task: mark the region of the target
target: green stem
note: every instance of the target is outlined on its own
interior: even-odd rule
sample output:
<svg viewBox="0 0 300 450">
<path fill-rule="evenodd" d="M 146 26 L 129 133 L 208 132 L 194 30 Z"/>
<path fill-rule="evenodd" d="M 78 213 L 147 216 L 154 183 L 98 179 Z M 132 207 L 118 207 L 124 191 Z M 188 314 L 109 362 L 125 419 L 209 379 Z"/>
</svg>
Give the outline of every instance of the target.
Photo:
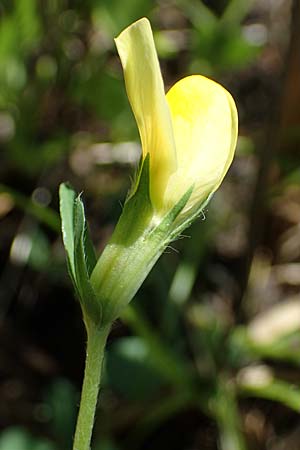
<svg viewBox="0 0 300 450">
<path fill-rule="evenodd" d="M 81 396 L 80 405 L 77 422 L 73 447 L 73 450 L 90 450 L 90 446 L 97 402 L 101 379 L 102 365 L 105 346 L 110 327 L 109 325 L 99 330 L 94 327 L 87 327 L 87 344 L 85 370 Z"/>
</svg>

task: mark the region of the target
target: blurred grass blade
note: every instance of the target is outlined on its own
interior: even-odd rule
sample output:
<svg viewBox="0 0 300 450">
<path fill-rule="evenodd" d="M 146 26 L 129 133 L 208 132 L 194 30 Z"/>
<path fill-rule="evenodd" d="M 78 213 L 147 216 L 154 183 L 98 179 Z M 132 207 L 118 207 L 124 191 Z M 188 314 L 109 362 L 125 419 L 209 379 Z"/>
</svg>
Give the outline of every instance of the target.
<svg viewBox="0 0 300 450">
<path fill-rule="evenodd" d="M 206 221 L 207 222 L 197 223 L 193 224 L 189 231 L 190 239 L 186 239 L 182 250 L 182 257 L 179 263 L 170 285 L 167 301 L 164 302 L 163 321 L 163 329 L 166 335 L 172 338 L 178 333 L 178 326 L 183 309 L 185 305 L 190 298 L 194 284 L 196 280 L 200 264 L 210 242 L 215 230 L 214 223 Z"/>
<path fill-rule="evenodd" d="M 5 185 L 0 184 L 0 193 L 6 193 L 10 195 L 14 202 L 17 207 L 36 218 L 39 222 L 43 223 L 56 232 L 59 233 L 60 229 L 60 222 L 59 215 L 52 208 L 40 205 L 32 201 L 29 197 Z"/>
<path fill-rule="evenodd" d="M 169 420 L 178 414 L 196 403 L 196 396 L 187 391 L 180 391 L 165 398 L 162 398 L 154 404 L 150 405 L 146 412 L 136 424 L 134 429 L 125 440 L 125 447 L 134 450 L 142 447 L 142 442 L 147 442 L 147 438 Z"/>
<path fill-rule="evenodd" d="M 149 357 L 151 357 L 159 372 L 163 375 L 172 383 L 177 386 L 188 386 L 190 382 L 190 373 L 181 357 L 168 348 L 157 333 L 154 332 L 150 325 L 137 308 L 130 305 L 129 304 L 122 314 L 122 319 L 135 333 L 146 341 L 149 349 Z"/>
<path fill-rule="evenodd" d="M 299 413 L 300 409 L 300 387 L 274 377 L 272 371 L 267 366 L 261 365 L 259 366 L 247 367 L 241 371 L 238 377 L 238 383 L 239 393 L 244 397 L 255 397 L 267 399 L 278 402 L 286 406 Z"/>
<path fill-rule="evenodd" d="M 241 423 L 234 388 L 230 380 L 226 379 L 219 376 L 217 390 L 215 398 L 211 401 L 212 412 L 218 424 L 220 437 L 220 448 L 223 450 L 247 450 L 246 443 L 241 430 Z"/>
<path fill-rule="evenodd" d="M 253 0 L 248 0 L 247 2 L 243 2 L 239 0 L 231 0 L 228 4 L 223 14 L 222 18 L 222 22 L 227 23 L 227 24 L 232 26 L 236 26 L 240 25 L 240 24 L 247 15 L 252 6 L 253 2 Z"/>
<path fill-rule="evenodd" d="M 119 339 L 110 346 L 106 357 L 106 370 L 109 384 L 115 392 L 121 393 L 122 397 L 127 400 L 140 403 L 144 401 L 151 403 L 151 399 L 158 396 L 161 391 L 162 387 L 166 385 L 166 380 L 158 370 L 150 354 L 146 341 L 140 337 L 134 336 L 127 336 Z"/>
<path fill-rule="evenodd" d="M 30 434 L 27 430 L 21 427 L 11 427 L 6 429 L 1 433 L 0 438 L 0 450 L 59 450 L 53 443 L 48 440 L 41 438 L 36 438 Z"/>
</svg>

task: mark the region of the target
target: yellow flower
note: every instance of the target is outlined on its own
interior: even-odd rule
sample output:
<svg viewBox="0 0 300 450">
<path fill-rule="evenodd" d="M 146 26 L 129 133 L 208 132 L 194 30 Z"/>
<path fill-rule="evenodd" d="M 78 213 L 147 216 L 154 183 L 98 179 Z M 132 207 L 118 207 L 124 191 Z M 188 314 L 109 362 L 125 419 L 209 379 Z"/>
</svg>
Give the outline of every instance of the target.
<svg viewBox="0 0 300 450">
<path fill-rule="evenodd" d="M 199 75 L 193 75 L 182 79 L 173 86 L 166 95 L 150 24 L 146 18 L 142 18 L 124 30 L 115 40 L 123 67 L 127 93 L 138 127 L 142 143 L 143 159 L 150 153 L 150 198 L 156 216 L 162 216 L 178 203 L 185 193 L 193 186 L 192 194 L 180 215 L 188 215 L 194 212 L 220 185 L 233 159 L 237 137 L 238 119 L 235 103 L 228 91 L 216 82 Z"/>
</svg>

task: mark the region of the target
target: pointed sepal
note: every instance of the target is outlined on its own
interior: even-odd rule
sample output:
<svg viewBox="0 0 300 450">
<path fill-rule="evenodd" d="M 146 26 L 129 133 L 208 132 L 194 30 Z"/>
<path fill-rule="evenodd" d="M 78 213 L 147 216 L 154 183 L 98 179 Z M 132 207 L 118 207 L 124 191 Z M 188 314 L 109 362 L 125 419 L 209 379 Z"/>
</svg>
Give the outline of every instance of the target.
<svg viewBox="0 0 300 450">
<path fill-rule="evenodd" d="M 87 222 L 85 217 L 84 206 L 80 195 L 76 197 L 74 190 L 67 183 L 62 183 L 59 191 L 60 199 L 60 211 L 62 223 L 62 229 L 63 241 L 66 252 L 69 272 L 74 288 L 81 305 L 83 312 L 85 321 L 91 320 L 98 326 L 101 322 L 101 307 L 90 281 L 90 276 L 96 264 L 96 258 L 94 248 L 90 236 Z"/>
</svg>

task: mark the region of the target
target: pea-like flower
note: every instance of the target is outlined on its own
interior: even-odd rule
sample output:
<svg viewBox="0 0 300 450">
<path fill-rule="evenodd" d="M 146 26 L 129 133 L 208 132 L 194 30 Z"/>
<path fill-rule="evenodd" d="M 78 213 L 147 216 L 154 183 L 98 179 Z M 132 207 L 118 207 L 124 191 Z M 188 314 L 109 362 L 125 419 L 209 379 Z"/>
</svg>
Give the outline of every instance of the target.
<svg viewBox="0 0 300 450">
<path fill-rule="evenodd" d="M 162 217 L 177 204 L 187 191 L 191 190 L 190 196 L 180 214 L 181 219 L 193 214 L 220 185 L 232 161 L 236 144 L 238 119 L 236 107 L 233 99 L 226 89 L 217 83 L 203 76 L 193 75 L 179 80 L 165 95 L 163 82 L 150 24 L 146 18 L 142 18 L 125 29 L 115 40 L 123 67 L 127 93 L 139 129 L 142 145 L 143 158 L 149 155 L 150 199 L 156 216 Z"/>
<path fill-rule="evenodd" d="M 90 317 L 99 324 L 109 324 L 119 316 L 123 308 L 130 302 L 155 263 L 170 242 L 175 239 L 198 215 L 222 181 L 232 161 L 237 137 L 237 111 L 231 95 L 217 83 L 199 75 L 188 76 L 176 83 L 165 96 L 164 87 L 149 21 L 143 18 L 125 29 L 115 40 L 124 70 L 127 92 L 137 123 L 142 143 L 142 160 L 134 183 L 112 236 L 97 262 L 94 256 L 90 256 L 83 210 L 80 198 L 76 199 L 74 212 L 64 208 L 64 198 L 70 191 L 62 186 L 62 211 L 67 212 L 63 227 L 67 248 L 69 243 L 69 264 L 73 281 L 82 305 L 85 317 Z M 65 230 L 75 223 L 73 232 L 68 237 Z"/>
</svg>

